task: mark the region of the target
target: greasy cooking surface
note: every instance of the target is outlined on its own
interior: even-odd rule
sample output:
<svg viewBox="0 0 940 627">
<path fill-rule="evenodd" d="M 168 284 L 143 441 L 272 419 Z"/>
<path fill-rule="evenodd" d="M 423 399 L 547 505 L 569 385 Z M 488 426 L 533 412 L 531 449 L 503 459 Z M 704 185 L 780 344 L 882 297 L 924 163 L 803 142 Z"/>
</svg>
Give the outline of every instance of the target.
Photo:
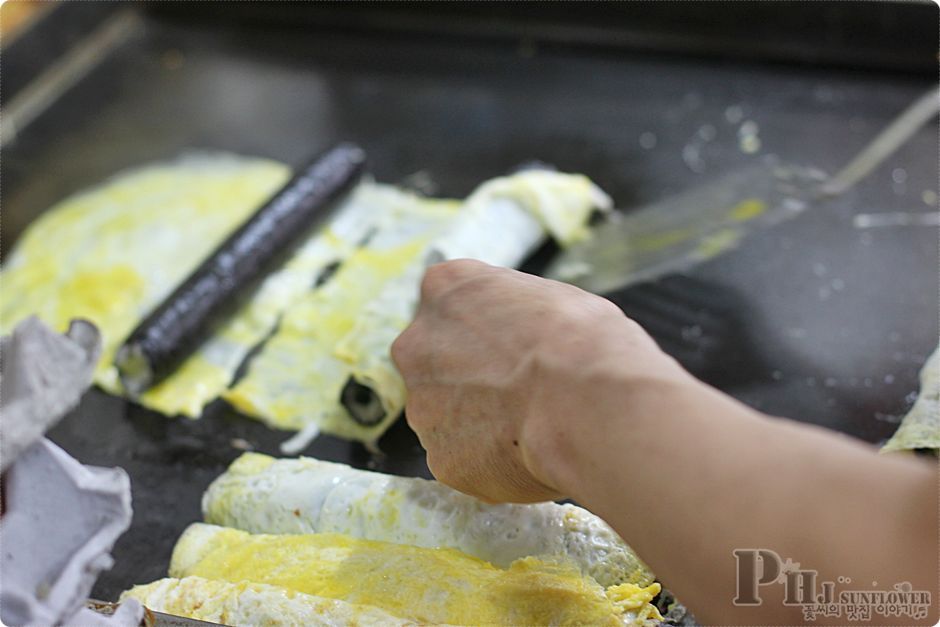
<svg viewBox="0 0 940 627">
<path fill-rule="evenodd" d="M 365 147 L 377 179 L 392 183 L 424 170 L 442 195 L 463 197 L 478 183 L 534 158 L 589 175 L 625 209 L 710 179 L 755 157 L 742 151 L 741 126 L 753 120 L 762 153 L 834 171 L 890 119 L 932 84 L 915 76 L 728 62 L 494 41 L 460 41 L 406 36 L 222 26 L 165 21 L 128 6 L 125 41 L 3 149 L 3 246 L 6 250 L 30 220 L 62 197 L 129 166 L 174 156 L 186 148 L 211 148 L 275 158 L 295 165 L 338 140 L 349 139 Z M 664 326 L 659 338 L 702 376 L 762 410 L 836 428 L 874 442 L 889 437 L 917 385 L 916 372 L 937 341 L 937 228 L 929 227 L 854 228 L 854 214 L 937 210 L 924 203 L 937 188 L 936 122 L 825 213 L 810 213 L 748 240 L 740 249 L 694 270 L 665 297 L 642 286 L 613 296 L 629 313 L 664 297 L 703 317 L 701 328 Z M 199 518 L 199 495 L 245 445 L 273 454 L 284 437 L 215 403 L 200 421 L 172 421 L 93 390 L 79 409 L 50 435 L 84 463 L 124 466 L 133 481 L 135 524 L 116 546 L 116 566 L 100 579 L 94 595 L 109 600 L 130 585 L 163 577 L 174 541 L 187 524 Z M 359 445 L 323 436 L 305 454 L 395 473 L 428 476 L 419 447 L 404 423 L 397 424 L 379 444 L 388 455 L 375 459 Z"/>
</svg>

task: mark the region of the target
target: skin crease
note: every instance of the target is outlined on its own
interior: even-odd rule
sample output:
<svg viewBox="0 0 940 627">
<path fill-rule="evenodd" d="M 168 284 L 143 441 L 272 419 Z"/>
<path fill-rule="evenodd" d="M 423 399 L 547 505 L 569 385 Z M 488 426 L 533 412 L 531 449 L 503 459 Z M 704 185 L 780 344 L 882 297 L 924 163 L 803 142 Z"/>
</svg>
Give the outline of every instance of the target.
<svg viewBox="0 0 940 627">
<path fill-rule="evenodd" d="M 879 455 L 873 447 L 832 431 L 762 414 L 692 378 L 611 302 L 570 286 L 467 259 L 433 265 L 425 275 L 417 317 L 392 346 L 392 356 L 408 387 L 407 418 L 427 452 L 427 464 L 439 481 L 490 502 L 533 502 L 569 497 L 600 515 L 623 536 L 665 584 L 706 624 L 803 624 L 801 607 L 783 605 L 783 585 L 761 586 L 762 606 L 735 607 L 736 567 L 733 549 L 766 548 L 818 572 L 818 582 L 851 576 L 853 585 L 836 584 L 836 590 L 891 590 L 894 583 L 909 581 L 915 590 L 931 591 L 933 604 L 925 624 L 937 623 L 938 575 L 938 476 L 936 463 L 904 456 Z M 916 624 L 911 618 L 874 616 L 868 624 Z M 829 623 L 848 624 L 845 615 Z"/>
</svg>

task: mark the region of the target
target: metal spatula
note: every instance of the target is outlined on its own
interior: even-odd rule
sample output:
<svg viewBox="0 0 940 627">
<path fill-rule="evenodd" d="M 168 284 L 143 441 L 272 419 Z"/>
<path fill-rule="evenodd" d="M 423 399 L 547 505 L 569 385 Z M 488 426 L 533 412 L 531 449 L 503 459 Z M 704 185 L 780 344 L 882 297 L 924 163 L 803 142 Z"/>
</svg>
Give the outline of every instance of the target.
<svg viewBox="0 0 940 627">
<path fill-rule="evenodd" d="M 572 283 L 595 293 L 609 293 L 634 283 L 650 280 L 694 265 L 730 250 L 749 233 L 774 225 L 847 190 L 879 165 L 940 110 L 940 95 L 932 90 L 908 107 L 844 168 L 832 178 L 815 169 L 786 163 L 770 158 L 685 193 L 627 212 L 612 212 L 604 222 L 594 228 L 592 239 L 561 252 L 546 269 L 545 277 Z"/>
</svg>

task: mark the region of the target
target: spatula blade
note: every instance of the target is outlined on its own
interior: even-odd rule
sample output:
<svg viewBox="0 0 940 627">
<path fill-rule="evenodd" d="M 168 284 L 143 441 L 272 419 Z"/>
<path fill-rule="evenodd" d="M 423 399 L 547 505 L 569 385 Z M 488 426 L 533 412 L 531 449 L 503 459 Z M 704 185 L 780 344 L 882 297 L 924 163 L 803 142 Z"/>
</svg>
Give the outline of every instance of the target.
<svg viewBox="0 0 940 627">
<path fill-rule="evenodd" d="M 771 226 L 798 214 L 820 198 L 818 188 L 827 179 L 820 170 L 781 163 L 774 159 L 764 159 L 759 163 L 733 172 L 708 184 L 640 208 L 613 212 L 593 230 L 592 238 L 563 250 L 544 272 L 546 277 L 570 283 L 599 294 L 609 293 L 634 283 L 648 280 L 695 265 L 730 250 L 749 232 Z"/>
</svg>

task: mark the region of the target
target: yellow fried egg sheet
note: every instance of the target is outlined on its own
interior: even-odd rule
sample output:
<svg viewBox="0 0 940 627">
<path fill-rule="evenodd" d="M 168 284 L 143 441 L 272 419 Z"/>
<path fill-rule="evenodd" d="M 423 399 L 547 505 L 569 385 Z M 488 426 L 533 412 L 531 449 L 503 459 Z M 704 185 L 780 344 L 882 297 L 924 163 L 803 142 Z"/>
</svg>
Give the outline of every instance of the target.
<svg viewBox="0 0 940 627">
<path fill-rule="evenodd" d="M 337 347 L 351 331 L 359 314 L 385 285 L 404 275 L 419 272 L 408 285 L 415 288 L 427 261 L 428 246 L 453 219 L 460 205 L 453 201 L 429 200 L 412 197 L 412 202 L 386 207 L 382 226 L 364 247 L 357 249 L 321 288 L 308 292 L 285 313 L 277 330 L 250 364 L 248 374 L 222 396 L 241 412 L 281 429 L 300 430 L 313 428 L 351 439 L 369 441 L 385 429 L 398 415 L 388 415 L 378 424 L 366 427 L 352 420 L 340 402 L 341 390 L 351 373 L 352 363 L 338 352 Z"/>
<path fill-rule="evenodd" d="M 505 568 L 517 559 L 529 556 L 566 560 L 605 587 L 627 582 L 645 586 L 654 581 L 654 575 L 615 531 L 597 516 L 573 504 L 487 504 L 435 481 L 371 472 L 312 458 L 278 459 L 250 451 L 243 454 L 207 488 L 201 501 L 204 521 L 255 533 L 342 533 L 358 538 L 431 548 L 448 547 Z"/>
<path fill-rule="evenodd" d="M 276 586 L 247 582 L 232 583 L 192 576 L 180 579 L 167 578 L 134 587 L 123 594 L 121 599 L 133 598 L 154 611 L 232 626 L 273 627 L 337 627 L 378 626 L 401 627 L 414 625 L 418 623 L 398 618 L 377 608 L 309 595 Z"/>
<path fill-rule="evenodd" d="M 515 267 L 550 234 L 563 244 L 585 238 L 587 221 L 595 208 L 608 209 L 611 201 L 584 176 L 543 171 L 530 171 L 492 180 L 482 185 L 463 202 L 413 199 L 413 206 L 388 223 L 371 242 L 351 256 L 324 288 L 310 293 L 286 314 L 279 329 L 251 363 L 247 375 L 222 397 L 241 411 L 279 428 L 302 431 L 296 446 L 281 447 L 284 452 L 295 453 L 319 430 L 373 445 L 402 412 L 405 402 L 405 386 L 389 355 L 391 343 L 410 321 L 418 300 L 420 280 L 429 262 L 445 259 L 474 258 L 496 265 Z M 364 425 L 354 420 L 339 401 L 342 388 L 351 377 L 372 390 L 382 406 L 385 416 L 373 424 Z M 399 231 L 414 232 L 417 226 L 420 236 L 405 236 Z"/>
<path fill-rule="evenodd" d="M 0 304 L 0 327 L 7 330 L 32 313 L 62 330 L 73 317 L 94 321 L 103 334 L 103 352 L 94 381 L 114 395 L 122 392 L 112 357 L 127 335 L 221 242 L 289 179 L 289 168 L 274 161 L 208 153 L 126 172 L 91 190 L 67 198 L 42 215 L 27 229 L 0 275 L 5 296 Z M 227 388 L 244 357 L 274 329 L 283 311 L 312 288 L 318 276 L 330 266 L 346 259 L 395 206 L 408 205 L 413 197 L 388 186 L 363 183 L 337 212 L 326 228 L 310 236 L 280 269 L 265 278 L 246 304 L 173 373 L 141 396 L 140 403 L 165 414 L 197 417 L 205 405 Z"/>
<path fill-rule="evenodd" d="M 660 589 L 656 582 L 644 588 L 629 583 L 605 588 L 570 564 L 525 557 L 503 569 L 453 549 L 433 549 L 359 539 L 336 533 L 288 535 L 253 535 L 242 531 L 198 523 L 187 528 L 175 547 L 170 566 L 170 577 L 197 577 L 236 584 L 246 582 L 273 586 L 297 593 L 376 608 L 399 618 L 427 624 L 496 625 L 621 625 L 661 618 L 650 602 Z"/>
<path fill-rule="evenodd" d="M 290 176 L 287 166 L 264 159 L 245 159 L 224 155 L 203 155 L 184 158 L 170 164 L 146 167 L 124 173 L 89 191 L 70 196 L 40 216 L 22 236 L 0 275 L 4 297 L 0 306 L 0 324 L 5 332 L 32 313 L 62 331 L 72 318 L 86 318 L 97 325 L 103 336 L 103 349 L 95 381 L 111 393 L 121 390 L 112 361 L 116 349 L 144 316 L 164 298 L 220 243 Z M 167 413 L 199 414 L 203 397 L 227 383 L 226 366 L 218 348 L 208 347 L 188 360 L 164 387 L 144 395 L 143 403 Z M 225 332 L 216 344 L 244 344 L 250 321 L 240 321 Z"/>
<path fill-rule="evenodd" d="M 325 228 L 310 235 L 281 267 L 264 278 L 244 304 L 174 372 L 139 397 L 142 405 L 169 415 L 199 416 L 207 403 L 221 396 L 241 411 L 272 426 L 301 432 L 295 443 L 302 444 L 321 430 L 373 445 L 401 413 L 405 400 L 404 385 L 389 357 L 389 346 L 414 313 L 421 276 L 429 262 L 467 256 L 513 267 L 550 235 L 563 244 L 583 238 L 591 211 L 611 205 L 609 199 L 584 176 L 532 170 L 486 182 L 464 201 L 427 199 L 387 186 L 364 181 L 337 210 Z M 73 317 L 94 321 L 103 334 L 103 352 L 94 380 L 113 395 L 123 393 L 112 358 L 129 333 L 223 241 L 290 177 L 289 167 L 270 160 L 206 153 L 128 171 L 88 191 L 71 196 L 51 208 L 29 227 L 0 274 L 4 295 L 0 308 L 0 330 L 8 330 L 31 313 L 62 330 Z M 384 417 L 365 426 L 354 420 L 340 401 L 341 389 L 352 378 L 374 391 Z M 231 387 L 235 372 L 251 351 L 270 336 L 240 382 Z M 328 269 L 340 268 L 327 279 Z"/>
</svg>

